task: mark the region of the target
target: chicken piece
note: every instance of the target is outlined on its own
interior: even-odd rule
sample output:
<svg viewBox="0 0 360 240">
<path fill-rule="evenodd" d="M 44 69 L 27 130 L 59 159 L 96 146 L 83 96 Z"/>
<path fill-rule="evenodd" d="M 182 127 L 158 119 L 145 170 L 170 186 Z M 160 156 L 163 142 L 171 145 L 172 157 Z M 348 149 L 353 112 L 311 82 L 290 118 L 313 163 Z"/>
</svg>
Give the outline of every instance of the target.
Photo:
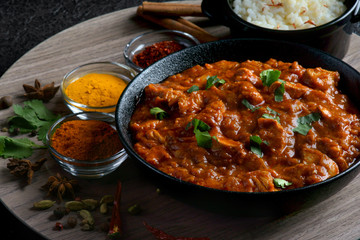
<svg viewBox="0 0 360 240">
<path fill-rule="evenodd" d="M 347 169 L 348 168 L 348 164 L 342 156 L 341 157 L 342 150 L 339 144 L 330 138 L 325 137 L 317 140 L 317 149 L 323 153 L 325 154 L 336 162 L 341 172 Z"/>
<path fill-rule="evenodd" d="M 284 150 L 286 146 L 286 132 L 282 126 L 280 125 L 278 121 L 273 119 L 259 118 L 258 121 L 259 131 L 258 133 L 260 137 L 263 141 L 267 141 L 269 143 L 268 147 L 270 151 L 274 154 L 281 154 Z"/>
<path fill-rule="evenodd" d="M 238 92 L 240 101 L 244 99 L 248 100 L 252 105 L 258 105 L 264 102 L 264 100 L 262 96 L 254 86 L 253 84 L 247 81 L 242 81 L 237 83 L 239 94 Z"/>
<path fill-rule="evenodd" d="M 308 68 L 305 72 L 302 79 L 301 80 L 302 83 L 314 89 L 320 90 L 324 92 L 334 89 L 334 87 L 336 87 L 340 77 L 339 73 L 335 71 L 331 71 L 325 70 L 319 67 L 314 69 Z"/>
<path fill-rule="evenodd" d="M 339 173 L 339 169 L 337 164 L 331 159 L 327 156 L 321 152 L 315 149 L 303 148 L 302 151 L 302 157 L 303 163 L 308 164 L 314 164 L 321 167 L 325 168 L 327 170 L 322 174 L 326 174 L 322 176 L 323 180 L 324 180 L 331 177 L 336 175 Z M 320 172 L 317 173 L 320 174 Z"/>
<path fill-rule="evenodd" d="M 184 92 L 179 90 L 175 90 L 171 88 L 166 87 L 162 85 L 156 84 L 149 84 L 145 89 L 145 93 L 148 98 L 154 98 L 158 105 L 160 101 L 161 102 L 166 102 L 169 107 L 170 107 L 176 104 L 181 98 L 185 97 L 185 93 Z"/>
<path fill-rule="evenodd" d="M 254 184 L 254 187 L 253 192 L 264 192 L 275 191 L 275 187 L 273 181 L 273 176 L 269 173 L 271 172 L 258 170 L 259 171 L 254 171 L 249 173 L 250 177 Z"/>
<path fill-rule="evenodd" d="M 255 73 L 254 75 L 254 71 L 246 68 L 240 68 L 236 73 L 235 78 L 235 82 L 246 81 L 251 83 L 255 86 L 258 87 L 262 87 L 262 82 L 260 78 Z"/>
</svg>

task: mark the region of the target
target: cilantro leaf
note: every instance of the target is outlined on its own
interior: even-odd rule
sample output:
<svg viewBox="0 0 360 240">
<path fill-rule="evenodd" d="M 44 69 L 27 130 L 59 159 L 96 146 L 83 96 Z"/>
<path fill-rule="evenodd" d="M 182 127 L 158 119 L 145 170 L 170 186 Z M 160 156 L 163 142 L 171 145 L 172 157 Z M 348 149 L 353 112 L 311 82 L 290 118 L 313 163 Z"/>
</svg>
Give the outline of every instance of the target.
<svg viewBox="0 0 360 240">
<path fill-rule="evenodd" d="M 208 131 L 212 128 L 204 122 L 198 119 L 193 119 L 192 121 L 188 123 L 185 129 L 187 130 L 192 126 L 194 127 L 194 131 L 195 137 L 197 141 L 198 146 L 205 148 L 211 148 L 212 146 L 212 139 L 215 139 L 217 142 L 217 140 L 216 136 L 211 136 Z"/>
<path fill-rule="evenodd" d="M 280 102 L 283 101 L 283 96 L 285 92 L 285 84 L 286 82 L 282 80 L 277 80 L 281 82 L 281 85 L 277 88 L 276 89 L 274 93 L 275 95 L 275 100 L 276 102 Z"/>
<path fill-rule="evenodd" d="M 195 129 L 194 131 L 198 146 L 205 148 L 211 148 L 212 146 L 212 138 L 215 138 L 211 136 L 208 131 L 200 131 L 199 129 Z"/>
<path fill-rule="evenodd" d="M 56 115 L 46 108 L 42 101 L 34 99 L 36 100 L 25 101 L 23 107 L 17 104 L 13 105 L 13 109 L 16 116 L 13 116 L 8 119 L 9 127 L 9 132 L 12 133 L 17 129 L 19 129 L 21 133 L 28 133 L 34 130 L 38 130 L 38 139 L 45 142 L 45 138 L 47 131 L 54 122 L 60 118 L 60 115 Z"/>
<path fill-rule="evenodd" d="M 269 70 L 265 70 L 260 73 L 260 79 L 261 79 L 264 86 L 270 87 L 272 84 L 273 83 L 278 80 L 281 74 L 282 73 L 278 70 L 268 69 Z"/>
<path fill-rule="evenodd" d="M 263 143 L 267 145 L 269 145 L 270 144 L 266 141 L 262 141 L 262 140 L 259 136 L 255 135 L 251 136 L 250 137 L 250 150 L 254 153 L 260 157 L 262 157 L 263 154 L 261 148 L 261 143 Z"/>
<path fill-rule="evenodd" d="M 311 128 L 312 128 L 311 123 L 319 120 L 321 117 L 320 113 L 316 112 L 315 112 L 302 117 L 298 118 L 297 123 L 298 121 L 298 126 L 291 131 L 296 132 L 297 132 L 305 136 L 306 136 Z"/>
<path fill-rule="evenodd" d="M 150 109 L 150 113 L 153 115 L 155 115 L 156 119 L 161 120 L 162 120 L 166 117 L 167 117 L 168 114 L 162 109 L 158 107 L 155 107 Z"/>
<path fill-rule="evenodd" d="M 267 110 L 272 114 L 276 116 L 276 115 L 280 115 L 281 114 L 277 112 L 269 107 L 266 107 Z"/>
<path fill-rule="evenodd" d="M 278 178 L 274 178 L 273 181 L 275 186 L 279 188 L 285 189 L 287 187 L 292 185 L 292 183 L 283 179 Z"/>
<path fill-rule="evenodd" d="M 252 111 L 250 112 L 253 112 L 261 107 L 256 107 L 253 105 L 249 103 L 247 99 L 243 99 L 242 102 L 242 104 L 250 110 Z"/>
<path fill-rule="evenodd" d="M 26 158 L 32 155 L 34 147 L 35 148 L 46 148 L 46 146 L 38 145 L 26 138 L 17 139 L 8 137 L 6 136 L 0 136 L 0 157 L 7 158 Z"/>
<path fill-rule="evenodd" d="M 275 116 L 268 114 L 264 114 L 260 117 L 263 118 L 268 119 L 272 119 L 278 121 L 280 124 L 280 120 L 279 116 Z"/>
<path fill-rule="evenodd" d="M 194 92 L 195 91 L 199 91 L 199 87 L 196 85 L 194 85 L 188 89 L 187 92 L 190 93 Z"/>
<path fill-rule="evenodd" d="M 225 80 L 221 79 L 220 79 L 215 75 L 216 76 L 207 77 L 206 89 L 205 87 L 206 91 L 207 90 L 213 86 L 216 85 L 220 84 L 224 84 L 225 82 Z"/>
</svg>

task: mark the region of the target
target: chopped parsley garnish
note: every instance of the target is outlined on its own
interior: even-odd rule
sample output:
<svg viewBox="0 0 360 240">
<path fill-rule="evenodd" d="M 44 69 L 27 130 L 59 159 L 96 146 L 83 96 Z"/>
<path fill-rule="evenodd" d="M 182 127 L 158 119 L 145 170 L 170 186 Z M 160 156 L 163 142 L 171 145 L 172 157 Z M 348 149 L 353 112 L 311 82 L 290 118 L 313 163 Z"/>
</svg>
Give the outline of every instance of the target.
<svg viewBox="0 0 360 240">
<path fill-rule="evenodd" d="M 162 120 L 166 117 L 167 117 L 168 114 L 162 109 L 158 107 L 155 107 L 150 109 L 150 113 L 153 115 L 155 115 L 156 119 L 161 120 Z"/>
<path fill-rule="evenodd" d="M 260 157 L 262 157 L 263 154 L 261 148 L 261 144 L 263 143 L 267 145 L 269 145 L 270 144 L 266 141 L 262 141 L 262 140 L 259 136 L 255 135 L 251 136 L 250 137 L 250 148 L 252 152 L 256 154 Z"/>
<path fill-rule="evenodd" d="M 305 116 L 298 118 L 297 123 L 298 121 L 298 126 L 291 131 L 296 132 L 297 132 L 305 136 L 306 136 L 311 128 L 312 128 L 311 123 L 319 120 L 321 117 L 320 113 L 315 112 Z"/>
<path fill-rule="evenodd" d="M 188 89 L 187 92 L 190 93 L 194 92 L 195 91 L 199 91 L 199 87 L 196 85 L 194 85 Z"/>
<path fill-rule="evenodd" d="M 215 75 L 216 76 L 207 77 L 206 90 L 207 90 L 213 86 L 215 85 L 216 86 L 220 84 L 224 84 L 225 82 L 225 80 L 221 79 L 220 79 Z"/>
<path fill-rule="evenodd" d="M 198 146 L 205 148 L 211 148 L 212 146 L 212 139 L 213 139 L 217 140 L 216 136 L 211 136 L 208 131 L 212 128 L 211 127 L 202 121 L 198 119 L 193 119 L 192 121 L 188 123 L 185 129 L 188 130 L 192 125 L 194 128 L 194 132 L 197 142 Z"/>
<path fill-rule="evenodd" d="M 275 186 L 279 188 L 285 189 L 287 187 L 292 185 L 292 183 L 283 179 L 278 178 L 274 178 L 273 181 Z"/>
<path fill-rule="evenodd" d="M 285 84 L 286 82 L 282 80 L 279 79 L 278 81 L 282 83 L 281 84 L 275 91 L 275 100 L 276 102 L 280 102 L 283 101 L 283 96 L 285 92 Z"/>
<path fill-rule="evenodd" d="M 250 110 L 252 111 L 250 112 L 253 112 L 261 107 L 256 107 L 253 105 L 249 103 L 247 99 L 243 99 L 242 102 L 242 104 Z"/>
<path fill-rule="evenodd" d="M 282 73 L 278 70 L 268 69 L 269 70 L 265 70 L 260 73 L 260 77 L 264 86 L 270 87 L 272 84 L 278 80 L 281 74 Z"/>
</svg>

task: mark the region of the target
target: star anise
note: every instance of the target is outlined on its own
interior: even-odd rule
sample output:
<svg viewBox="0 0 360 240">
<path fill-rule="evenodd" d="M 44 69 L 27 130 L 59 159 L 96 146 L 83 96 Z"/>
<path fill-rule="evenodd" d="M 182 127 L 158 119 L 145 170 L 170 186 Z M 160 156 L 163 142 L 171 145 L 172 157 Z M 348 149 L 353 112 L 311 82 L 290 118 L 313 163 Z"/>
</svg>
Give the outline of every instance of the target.
<svg viewBox="0 0 360 240">
<path fill-rule="evenodd" d="M 45 102 L 49 101 L 50 100 L 54 97 L 57 92 L 59 88 L 59 86 L 55 87 L 55 83 L 53 82 L 42 87 L 41 88 L 41 84 L 38 79 L 36 79 L 34 85 L 35 86 L 32 86 L 27 84 L 23 84 L 23 89 L 24 87 L 25 92 L 24 96 L 30 99 L 37 99 L 42 100 Z"/>
<path fill-rule="evenodd" d="M 63 200 L 63 196 L 66 194 L 70 195 L 73 199 L 75 198 L 74 189 L 79 186 L 77 180 L 72 179 L 68 179 L 68 178 L 57 173 L 56 176 L 51 176 L 49 177 L 47 182 L 43 187 L 43 188 L 48 190 L 48 195 L 52 195 L 50 194 L 56 195 L 60 202 Z"/>
<path fill-rule="evenodd" d="M 27 183 L 29 184 L 31 183 L 34 172 L 35 171 L 39 170 L 43 164 L 47 159 L 46 158 L 42 158 L 34 163 L 33 164 L 30 160 L 24 159 L 18 159 L 12 158 L 14 159 L 9 159 L 9 162 L 7 163 L 7 167 L 10 171 L 10 173 L 15 175 L 16 176 L 24 177 L 25 175 L 27 178 Z"/>
</svg>

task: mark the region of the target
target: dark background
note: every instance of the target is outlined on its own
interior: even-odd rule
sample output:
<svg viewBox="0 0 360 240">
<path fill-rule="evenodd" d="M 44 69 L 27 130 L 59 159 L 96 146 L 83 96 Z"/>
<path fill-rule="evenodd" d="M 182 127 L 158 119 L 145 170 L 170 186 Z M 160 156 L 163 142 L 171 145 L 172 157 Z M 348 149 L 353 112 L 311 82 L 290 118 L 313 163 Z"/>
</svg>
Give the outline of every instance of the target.
<svg viewBox="0 0 360 240">
<path fill-rule="evenodd" d="M 4 74 L 6 70 L 27 52 L 40 43 L 55 34 L 74 25 L 100 15 L 130 7 L 138 6 L 144 1 L 140 0 L 100 0 L 102 1 L 91 0 L 0 0 L 0 77 Z M 4 240 L 13 239 L 42 239 L 39 235 L 27 227 L 14 216 L 10 212 L 0 201 L 0 216 L 1 220 L 0 229 L 0 239 Z M 155 2 L 163 2 L 167 0 L 149 0 Z"/>
</svg>

